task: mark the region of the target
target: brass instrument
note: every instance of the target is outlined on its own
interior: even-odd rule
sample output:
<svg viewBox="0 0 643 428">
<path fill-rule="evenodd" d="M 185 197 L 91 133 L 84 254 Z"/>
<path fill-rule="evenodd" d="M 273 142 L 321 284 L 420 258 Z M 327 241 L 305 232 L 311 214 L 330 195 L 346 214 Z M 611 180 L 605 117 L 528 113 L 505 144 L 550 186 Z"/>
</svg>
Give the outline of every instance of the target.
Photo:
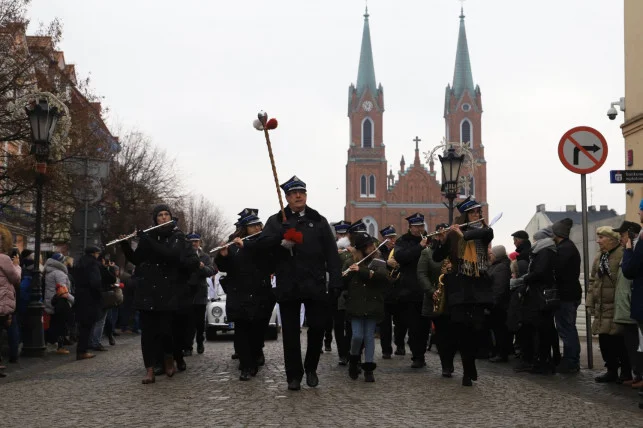
<svg viewBox="0 0 643 428">
<path fill-rule="evenodd" d="M 104 246 L 109 246 L 117 243 L 123 241 L 130 239 L 136 236 L 138 232 L 139 231 L 132 233 L 121 238 L 109 242 Z M 173 220 L 170 220 L 170 221 L 151 227 L 147 229 L 143 230 L 143 232 L 147 232 L 167 225 L 171 223 L 175 223 L 177 221 Z"/>
<path fill-rule="evenodd" d="M 441 273 L 438 280 L 438 288 L 432 297 L 433 297 L 433 312 L 436 314 L 441 314 L 445 312 L 446 306 L 447 301 L 445 291 L 444 277 L 451 269 L 451 264 L 448 258 L 444 260 L 441 269 Z"/>
<path fill-rule="evenodd" d="M 396 262 L 397 264 L 398 265 L 388 272 L 389 278 L 394 281 L 398 279 L 400 275 L 399 263 Z M 388 260 L 394 260 L 395 262 L 394 253 L 395 249 L 392 249 L 390 253 L 389 252 L 389 256 Z"/>
</svg>

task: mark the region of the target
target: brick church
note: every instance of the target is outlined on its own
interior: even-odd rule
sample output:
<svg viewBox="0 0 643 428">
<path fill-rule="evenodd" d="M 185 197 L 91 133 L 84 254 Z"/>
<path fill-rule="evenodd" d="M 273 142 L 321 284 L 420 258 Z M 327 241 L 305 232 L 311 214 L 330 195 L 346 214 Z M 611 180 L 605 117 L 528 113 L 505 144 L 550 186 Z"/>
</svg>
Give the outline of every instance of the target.
<svg viewBox="0 0 643 428">
<path fill-rule="evenodd" d="M 407 166 L 403 156 L 397 174 L 388 165 L 383 140 L 384 94 L 382 85 L 376 83 L 369 24 L 369 15 L 367 10 L 365 14 L 357 82 L 349 87 L 348 113 L 350 128 L 350 144 L 346 169 L 346 196 L 345 219 L 352 222 L 360 218 L 366 223 L 370 234 L 379 236 L 378 231 L 388 225 L 393 225 L 399 234 L 407 232 L 408 224 L 404 218 L 416 212 L 424 213 L 427 230 L 433 230 L 436 224 L 448 221 L 448 210 L 445 204 L 446 200 L 441 192 L 440 177 L 436 174 L 433 161 L 426 169 L 418 145 L 419 139 L 415 139 L 415 156 L 412 163 Z M 486 165 L 481 135 L 481 121 L 482 109 L 480 86 L 474 87 L 465 28 L 464 15 L 461 11 L 453 84 L 446 87 L 444 106 L 446 141 L 457 142 L 468 145 L 478 166 L 473 171 L 463 166 L 459 174 L 468 176 L 470 185 L 462 188 L 455 204 L 469 194 L 483 205 L 486 219 L 488 215 L 486 184 Z"/>
</svg>

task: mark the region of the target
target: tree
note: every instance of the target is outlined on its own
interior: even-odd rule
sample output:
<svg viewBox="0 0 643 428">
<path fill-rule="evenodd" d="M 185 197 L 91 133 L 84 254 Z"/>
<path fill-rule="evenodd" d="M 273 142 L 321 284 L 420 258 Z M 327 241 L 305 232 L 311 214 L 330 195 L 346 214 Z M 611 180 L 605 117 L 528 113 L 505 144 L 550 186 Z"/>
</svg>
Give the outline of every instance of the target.
<svg viewBox="0 0 643 428">
<path fill-rule="evenodd" d="M 183 213 L 184 219 L 182 222 L 184 230 L 188 233 L 195 232 L 201 234 L 202 247 L 204 251 L 208 251 L 217 246 L 227 237 L 229 226 L 224 219 L 220 209 L 202 195 L 191 195 L 186 199 L 182 205 L 184 208 Z"/>
</svg>

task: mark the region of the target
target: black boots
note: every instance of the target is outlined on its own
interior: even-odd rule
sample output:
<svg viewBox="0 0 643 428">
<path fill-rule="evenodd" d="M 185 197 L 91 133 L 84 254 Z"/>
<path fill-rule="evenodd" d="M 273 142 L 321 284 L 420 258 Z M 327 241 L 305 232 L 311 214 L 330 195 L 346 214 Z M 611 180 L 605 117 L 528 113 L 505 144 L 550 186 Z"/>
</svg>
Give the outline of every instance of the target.
<svg viewBox="0 0 643 428">
<path fill-rule="evenodd" d="M 358 378 L 360 370 L 358 366 L 359 359 L 360 355 L 350 355 L 349 358 L 349 366 L 348 370 L 349 376 L 351 379 L 355 380 Z"/>
<path fill-rule="evenodd" d="M 319 381 L 318 377 L 315 371 L 307 371 L 306 374 L 306 382 L 309 387 L 313 388 L 319 385 Z"/>
<path fill-rule="evenodd" d="M 374 377 L 373 372 L 376 368 L 376 363 L 370 362 L 366 362 L 362 364 L 362 367 L 364 371 L 364 376 L 365 382 L 375 382 L 375 378 Z"/>
<path fill-rule="evenodd" d="M 199 354 L 203 354 L 204 352 L 204 345 L 201 341 L 201 343 L 197 343 L 197 353 Z"/>
<path fill-rule="evenodd" d="M 600 383 L 613 383 L 618 381 L 619 380 L 618 373 L 616 370 L 609 370 L 608 368 L 608 370 L 605 374 L 595 377 L 595 382 Z"/>
</svg>

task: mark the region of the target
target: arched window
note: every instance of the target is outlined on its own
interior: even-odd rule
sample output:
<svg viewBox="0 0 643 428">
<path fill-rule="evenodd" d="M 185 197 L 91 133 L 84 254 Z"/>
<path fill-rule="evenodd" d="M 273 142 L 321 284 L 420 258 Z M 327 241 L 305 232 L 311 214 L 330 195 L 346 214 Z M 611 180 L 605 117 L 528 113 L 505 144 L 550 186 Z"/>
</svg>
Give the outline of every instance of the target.
<svg viewBox="0 0 643 428">
<path fill-rule="evenodd" d="M 379 230 L 377 221 L 371 216 L 367 216 L 362 219 L 362 220 L 367 227 L 367 233 L 373 237 L 377 237 L 378 230 Z"/>
<path fill-rule="evenodd" d="M 468 119 L 464 119 L 461 123 L 461 130 L 460 128 L 461 143 L 467 143 L 471 148 L 472 144 L 472 128 L 471 123 Z"/>
<path fill-rule="evenodd" d="M 371 174 L 369 177 L 368 190 L 368 196 L 371 197 L 375 197 L 376 193 L 376 183 L 375 176 Z"/>
<path fill-rule="evenodd" d="M 365 175 L 362 175 L 360 179 L 360 196 L 362 197 L 366 197 L 368 196 L 367 191 L 367 180 Z"/>
<path fill-rule="evenodd" d="M 373 148 L 373 123 L 371 119 L 367 117 L 362 123 L 362 147 L 367 148 Z"/>
<path fill-rule="evenodd" d="M 473 199 L 475 196 L 475 181 L 474 177 L 471 173 L 470 175 L 462 176 L 462 186 L 460 186 L 459 197 L 466 198 L 464 197 L 471 196 Z"/>
</svg>

